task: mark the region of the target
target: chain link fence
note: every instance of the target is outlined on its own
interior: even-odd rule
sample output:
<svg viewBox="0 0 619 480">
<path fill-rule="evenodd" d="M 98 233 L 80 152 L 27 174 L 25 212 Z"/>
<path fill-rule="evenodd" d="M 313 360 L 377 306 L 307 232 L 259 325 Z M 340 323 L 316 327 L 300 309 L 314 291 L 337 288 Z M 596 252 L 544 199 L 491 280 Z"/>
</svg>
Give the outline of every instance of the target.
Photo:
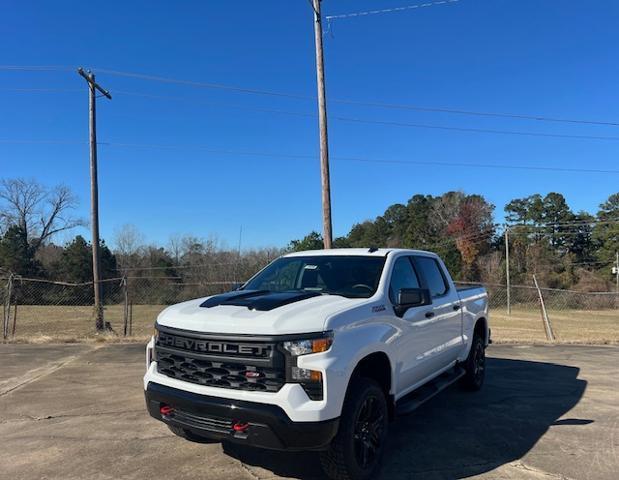
<svg viewBox="0 0 619 480">
<path fill-rule="evenodd" d="M 79 284 L 15 277 L 0 278 L 0 296 L 3 300 L 3 336 L 5 340 L 34 342 L 51 340 L 72 341 L 95 336 L 94 290 L 92 282 Z M 232 280 L 216 281 L 182 282 L 175 278 L 155 277 L 122 277 L 102 281 L 101 285 L 105 322 L 108 335 L 123 337 L 147 337 L 152 331 L 154 322 L 159 312 L 169 305 L 192 299 L 224 292 L 234 287 L 236 283 Z"/>
<path fill-rule="evenodd" d="M 615 292 L 585 292 L 547 288 L 537 288 L 533 285 L 529 286 L 518 285 L 512 286 L 508 289 L 506 285 L 496 284 L 484 284 L 489 296 L 490 316 L 493 338 L 500 341 L 519 342 L 532 342 L 553 340 L 569 343 L 619 343 L 619 294 Z"/>
<path fill-rule="evenodd" d="M 509 342 L 539 342 L 554 340 L 562 342 L 619 343 L 619 294 L 610 292 L 590 293 L 518 285 L 508 288 L 504 285 L 487 284 L 493 340 Z M 2 303 L 2 336 L 5 341 L 43 342 L 48 341 L 78 341 L 96 336 L 92 282 L 79 284 L 10 276 L 0 278 L 0 299 Z M 230 290 L 243 278 L 247 278 L 263 265 L 244 266 L 243 270 L 226 264 L 184 273 L 184 277 L 143 277 L 127 276 L 101 281 L 107 336 L 145 339 L 151 334 L 154 322 L 159 312 L 169 305 Z"/>
</svg>

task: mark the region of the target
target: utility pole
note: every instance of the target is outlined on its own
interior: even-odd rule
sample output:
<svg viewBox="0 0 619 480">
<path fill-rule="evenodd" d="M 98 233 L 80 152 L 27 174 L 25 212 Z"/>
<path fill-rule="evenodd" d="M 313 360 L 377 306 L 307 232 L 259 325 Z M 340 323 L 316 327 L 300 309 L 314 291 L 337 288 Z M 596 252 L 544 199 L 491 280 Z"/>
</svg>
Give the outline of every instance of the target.
<svg viewBox="0 0 619 480">
<path fill-rule="evenodd" d="M 511 292 L 510 271 L 509 248 L 509 228 L 506 224 L 504 233 L 505 239 L 505 247 L 506 269 L 506 277 L 507 299 L 507 314 L 511 316 Z"/>
<path fill-rule="evenodd" d="M 616 277 L 616 293 L 618 293 L 619 295 L 619 251 L 616 251 L 615 271 Z"/>
<path fill-rule="evenodd" d="M 323 226 L 323 236 L 324 248 L 328 249 L 332 248 L 332 230 L 329 162 L 327 124 L 327 114 L 324 71 L 323 40 L 323 33 L 321 19 L 321 0 L 310 0 L 314 13 L 314 23 L 317 81 L 319 120 L 320 142 L 321 178 L 322 194 Z"/>
<path fill-rule="evenodd" d="M 101 285 L 99 247 L 99 225 L 98 200 L 97 146 L 96 133 L 96 90 L 108 99 L 112 98 L 109 92 L 95 82 L 95 75 L 89 71 L 85 72 L 81 67 L 76 71 L 87 81 L 89 88 L 89 126 L 90 148 L 90 169 L 91 191 L 91 212 L 92 246 L 93 280 L 94 296 L 94 307 L 96 327 L 96 331 L 103 331 L 105 327 L 101 295 Z"/>
</svg>

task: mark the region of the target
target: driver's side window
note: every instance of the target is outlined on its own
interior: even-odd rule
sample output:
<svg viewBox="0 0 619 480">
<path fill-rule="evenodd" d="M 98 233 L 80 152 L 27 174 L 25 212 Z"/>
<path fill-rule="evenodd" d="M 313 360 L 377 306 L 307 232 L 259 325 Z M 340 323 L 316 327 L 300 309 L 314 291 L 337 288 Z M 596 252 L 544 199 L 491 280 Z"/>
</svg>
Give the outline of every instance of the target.
<svg viewBox="0 0 619 480">
<path fill-rule="evenodd" d="M 413 267 L 410 257 L 401 257 L 396 260 L 393 268 L 389 291 L 390 300 L 395 305 L 397 302 L 398 291 L 403 288 L 420 288 L 419 280 Z"/>
</svg>

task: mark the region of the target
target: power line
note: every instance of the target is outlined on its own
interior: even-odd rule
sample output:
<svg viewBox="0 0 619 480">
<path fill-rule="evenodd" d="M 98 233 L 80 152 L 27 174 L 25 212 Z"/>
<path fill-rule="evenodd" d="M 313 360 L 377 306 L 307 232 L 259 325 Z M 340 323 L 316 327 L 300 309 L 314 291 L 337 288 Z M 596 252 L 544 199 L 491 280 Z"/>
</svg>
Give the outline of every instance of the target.
<svg viewBox="0 0 619 480">
<path fill-rule="evenodd" d="M 332 98 L 330 102 L 339 104 L 414 111 L 455 114 L 460 115 L 490 117 L 576 124 L 585 124 L 603 126 L 619 126 L 619 122 L 564 118 L 533 114 L 506 113 L 469 110 L 441 107 L 431 107 L 408 104 L 399 104 L 380 102 L 367 102 L 348 99 Z M 317 97 L 278 91 L 240 87 L 225 84 L 187 80 L 140 73 L 97 68 L 97 71 L 105 73 L 109 75 L 172 84 L 177 84 L 203 88 L 226 90 L 241 93 L 289 98 L 311 101 L 315 101 Z M 29 71 L 72 71 L 72 67 L 48 66 L 6 66 L 0 65 L 0 70 Z M 158 95 L 151 95 L 134 92 L 124 92 L 125 95 L 142 96 L 148 98 L 177 99 L 181 98 Z M 62 91 L 69 92 L 78 90 L 64 89 L 18 89 L 2 88 L 2 90 L 8 90 L 25 92 L 30 91 Z M 278 111 L 273 113 L 298 114 L 294 112 Z"/>
<path fill-rule="evenodd" d="M 489 117 L 529 120 L 577 124 L 585 124 L 605 126 L 619 126 L 617 122 L 585 120 L 562 118 L 539 115 L 533 115 L 509 113 L 475 111 L 437 107 L 427 107 L 408 104 L 399 104 L 375 102 L 368 102 L 340 99 L 330 100 L 335 103 L 383 108 L 388 109 L 409 110 L 427 112 L 456 114 L 461 115 Z"/>
<path fill-rule="evenodd" d="M 595 140 L 603 140 L 618 141 L 619 137 L 615 136 L 601 136 L 557 134 L 534 132 L 488 129 L 483 129 L 463 127 L 451 127 L 439 125 L 376 120 L 351 117 L 336 115 L 329 115 L 329 120 L 336 120 L 345 122 L 369 124 L 414 128 L 433 129 L 474 133 L 482 133 L 508 135 L 560 138 Z M 242 109 L 261 112 L 310 118 L 318 117 L 315 113 L 296 112 L 292 111 L 258 107 L 250 107 L 235 105 L 223 104 L 215 102 L 199 102 L 214 106 L 219 106 L 223 108 L 231 108 Z M 196 103 L 188 98 L 143 94 L 136 92 L 122 91 L 116 92 L 123 95 L 135 96 L 149 98 L 155 98 Z M 588 123 L 584 121 L 580 123 Z"/>
<path fill-rule="evenodd" d="M 22 140 L 4 139 L 0 139 L 0 144 L 17 144 L 50 145 L 88 145 L 88 141 L 62 140 L 36 140 L 26 139 Z M 97 142 L 98 146 L 104 144 L 104 142 Z"/>
<path fill-rule="evenodd" d="M 510 230 L 510 235 L 519 235 L 523 236 L 536 235 L 540 235 L 546 237 L 554 236 L 558 237 L 569 236 L 581 236 L 586 235 L 582 232 L 538 232 L 540 231 L 534 232 L 514 231 Z"/>
<path fill-rule="evenodd" d="M 572 135 L 570 134 L 557 134 L 533 132 L 505 130 L 487 129 L 460 127 L 452 127 L 428 124 L 408 123 L 392 121 L 387 121 L 371 120 L 356 118 L 336 116 L 329 117 L 341 121 L 368 124 L 374 124 L 390 126 L 408 127 L 415 128 L 433 129 L 451 131 L 508 135 L 541 137 L 578 139 L 599 140 L 619 141 L 619 137 L 613 136 Z"/>
<path fill-rule="evenodd" d="M 8 91 L 26 93 L 80 93 L 83 91 L 78 89 L 73 89 L 65 88 L 67 89 L 59 88 L 18 88 L 0 87 L 0 90 L 4 91 Z"/>
<path fill-rule="evenodd" d="M 508 224 L 508 227 L 515 227 L 538 228 L 548 228 L 554 226 L 574 226 L 572 227 L 586 226 L 594 224 L 608 224 L 619 223 L 619 219 L 610 219 L 602 220 L 593 219 L 589 220 L 577 220 L 573 221 L 551 222 L 544 223 L 538 224 L 528 224 L 524 223 L 516 224 Z"/>
<path fill-rule="evenodd" d="M 157 99 L 173 101 L 185 103 L 204 105 L 219 107 L 224 108 L 229 108 L 268 113 L 302 117 L 309 118 L 314 118 L 318 116 L 314 113 L 292 111 L 269 108 L 230 104 L 218 102 L 213 102 L 200 99 L 194 99 L 186 97 L 146 94 L 138 92 L 121 90 L 115 90 L 115 93 L 120 95 L 138 97 L 152 99 Z"/>
<path fill-rule="evenodd" d="M 220 266 L 226 266 L 237 265 L 247 263 L 241 260 L 242 261 L 228 262 L 222 262 L 207 264 L 184 265 L 172 266 L 160 266 L 138 267 L 132 267 L 118 268 L 114 271 L 124 271 L 147 270 L 174 270 L 181 269 L 204 268 L 208 268 Z"/>
<path fill-rule="evenodd" d="M 445 162 L 441 161 L 436 162 L 432 161 L 416 161 L 398 160 L 372 159 L 356 157 L 348 157 L 334 156 L 333 158 L 339 160 L 372 163 L 408 165 L 431 166 L 464 167 L 467 168 L 490 168 L 503 169 L 526 170 L 549 171 L 580 173 L 619 173 L 619 170 L 591 169 L 570 168 L 562 167 L 529 166 L 519 165 L 503 165 L 476 163 Z"/>
<path fill-rule="evenodd" d="M 414 161 L 391 159 L 375 159 L 362 157 L 340 156 L 331 156 L 334 160 L 367 163 L 424 166 L 503 169 L 518 170 L 568 172 L 566 173 L 594 173 L 619 174 L 619 170 L 613 169 L 598 169 L 519 165 L 513 164 L 495 164 L 473 163 L 438 161 Z M 241 151 L 214 148 L 206 145 L 194 144 L 154 144 L 132 143 L 98 142 L 98 145 L 114 147 L 131 148 L 176 149 L 192 149 L 205 151 L 211 153 L 231 155 L 264 157 L 268 158 L 282 158 L 315 159 L 315 155 L 273 152 Z M 87 145 L 87 142 L 81 141 L 51 140 L 14 140 L 0 139 L 0 144 L 49 144 L 72 145 Z"/>
<path fill-rule="evenodd" d="M 466 240 L 472 245 L 485 242 L 489 242 L 493 239 L 491 238 L 496 235 L 496 232 L 492 230 L 480 233 L 476 233 L 454 237 L 451 237 L 447 240 L 443 242 L 431 244 L 430 247 L 435 248 L 449 245 L 453 242 L 456 242 Z"/>
<path fill-rule="evenodd" d="M 459 127 L 452 127 L 434 124 L 412 123 L 392 121 L 375 120 L 335 115 L 329 115 L 329 119 L 343 122 L 389 126 L 438 130 L 447 131 L 455 131 L 465 133 L 497 134 L 504 135 L 527 136 L 547 138 L 560 138 L 584 140 L 619 141 L 619 136 L 601 136 L 587 135 L 557 134 L 536 132 Z M 317 118 L 316 113 L 296 112 L 292 111 L 259 107 L 252 107 L 237 105 L 224 104 L 217 102 L 209 102 L 201 100 L 196 101 L 187 98 L 168 96 L 145 94 L 121 90 L 114 93 L 130 96 L 181 101 L 189 103 L 197 103 L 224 108 L 230 108 L 267 113 L 300 117 L 307 118 Z M 35 91 L 47 91 L 38 89 Z"/>
<path fill-rule="evenodd" d="M 613 122 L 567 119 L 565 118 L 547 117 L 539 115 L 530 115 L 506 113 L 484 112 L 436 107 L 428 107 L 404 104 L 398 104 L 374 102 L 366 102 L 342 99 L 331 99 L 330 102 L 350 105 L 375 107 L 389 109 L 408 110 L 438 113 L 445 113 L 474 116 L 493 117 L 530 120 L 550 122 L 559 122 L 575 124 L 585 124 L 605 126 L 619 126 L 619 123 Z M 146 94 L 129 91 L 115 90 L 116 93 L 123 95 L 166 100 L 179 101 L 190 103 L 195 103 L 197 100 L 184 97 Z M 201 103 L 229 108 L 245 108 L 254 110 L 288 115 L 315 116 L 315 114 L 310 114 L 272 109 L 268 109 L 256 107 L 249 107 L 209 102 L 199 101 Z M 307 97 L 308 100 L 312 98 Z"/>
<path fill-rule="evenodd" d="M 602 140 L 619 140 L 619 137 L 555 134 L 506 130 L 480 129 L 460 127 L 452 127 L 437 125 L 374 120 L 334 115 L 329 115 L 329 119 L 347 122 L 374 124 L 392 126 L 460 131 L 464 132 L 532 136 L 545 137 Z M 314 113 L 296 112 L 292 111 L 258 107 L 251 107 L 198 100 L 200 104 L 229 108 L 241 109 L 260 112 L 312 118 L 318 116 Z M 153 95 L 121 90 L 115 92 L 122 95 L 178 101 L 196 104 L 196 100 L 183 97 Z M 548 119 L 548 121 L 608 125 L 619 125 L 619 123 L 601 122 L 594 122 L 571 120 Z M 535 119 L 540 121 L 541 117 L 533 117 L 476 112 L 476 113 L 468 112 L 475 115 L 485 115 L 504 116 Z M 442 109 L 428 109 L 419 107 L 420 110 L 437 111 L 449 111 Z M 464 113 L 464 111 L 450 111 L 454 113 Z M 364 102 L 354 102 L 359 104 Z"/>
<path fill-rule="evenodd" d="M 389 13 L 406 11 L 435 6 L 457 3 L 460 0 L 438 0 L 440 1 L 426 2 L 428 3 L 410 5 L 406 6 L 374 10 L 348 13 L 344 14 L 330 15 L 325 17 L 328 21 L 336 19 L 342 19 Z"/>
<path fill-rule="evenodd" d="M 291 98 L 307 100 L 315 100 L 315 98 L 308 96 L 274 91 L 250 88 L 238 87 L 224 84 L 178 79 L 153 75 L 144 74 L 114 70 L 102 69 L 97 69 L 98 72 L 102 72 L 109 75 L 123 77 L 154 81 L 164 83 L 179 84 L 205 88 L 227 90 L 242 93 Z"/>
<path fill-rule="evenodd" d="M 603 266 L 611 264 L 615 262 L 594 261 L 592 261 L 586 262 L 588 261 L 585 261 L 581 262 L 573 262 L 563 263 L 560 265 L 599 265 Z"/>
<path fill-rule="evenodd" d="M 30 66 L 20 65 L 0 65 L 0 70 L 11 71 L 68 71 L 73 72 L 76 68 L 72 66 L 46 65 Z"/>
</svg>

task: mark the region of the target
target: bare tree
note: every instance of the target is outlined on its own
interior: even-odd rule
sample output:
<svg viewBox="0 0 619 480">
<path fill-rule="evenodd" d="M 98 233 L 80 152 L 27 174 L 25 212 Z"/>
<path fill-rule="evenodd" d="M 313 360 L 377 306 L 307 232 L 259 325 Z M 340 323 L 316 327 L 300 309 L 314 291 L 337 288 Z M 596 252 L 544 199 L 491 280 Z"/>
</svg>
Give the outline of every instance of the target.
<svg viewBox="0 0 619 480">
<path fill-rule="evenodd" d="M 178 234 L 174 234 L 170 236 L 167 249 L 171 256 L 174 260 L 176 266 L 180 265 L 180 259 L 183 254 L 182 237 Z"/>
<path fill-rule="evenodd" d="M 135 225 L 129 224 L 125 224 L 115 231 L 114 239 L 115 247 L 115 253 L 122 269 L 133 268 L 140 265 L 144 252 L 144 235 L 139 231 Z"/>
<path fill-rule="evenodd" d="M 24 235 L 25 239 L 35 252 L 48 240 L 54 235 L 60 232 L 84 225 L 83 220 L 74 217 L 70 214 L 77 207 L 77 199 L 67 186 L 61 185 L 50 188 L 44 186 L 37 181 L 18 178 L 16 179 L 0 179 L 0 233 L 4 233 L 9 227 L 18 226 Z"/>
</svg>

